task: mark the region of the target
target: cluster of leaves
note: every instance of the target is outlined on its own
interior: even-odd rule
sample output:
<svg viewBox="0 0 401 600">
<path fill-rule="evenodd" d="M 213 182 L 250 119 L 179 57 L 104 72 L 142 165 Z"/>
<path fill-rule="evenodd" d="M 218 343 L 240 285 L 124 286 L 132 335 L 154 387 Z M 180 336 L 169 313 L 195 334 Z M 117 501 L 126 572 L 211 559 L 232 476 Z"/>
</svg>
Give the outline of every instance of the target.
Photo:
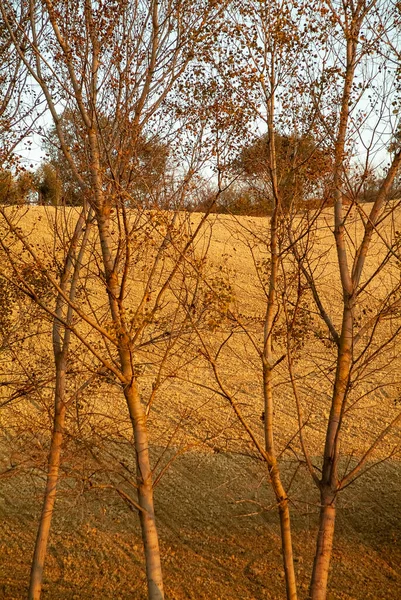
<svg viewBox="0 0 401 600">
<path fill-rule="evenodd" d="M 169 151 L 168 146 L 155 137 L 136 136 L 134 124 L 130 122 L 119 123 L 117 131 L 115 123 L 104 114 L 97 118 L 105 146 L 101 153 L 101 162 L 105 177 L 114 187 L 117 185 L 120 200 L 128 206 L 158 206 L 163 204 L 164 183 L 168 172 L 168 163 Z M 47 160 L 37 172 L 38 188 L 42 204 L 59 204 L 77 206 L 83 204 L 84 191 L 78 183 L 72 165 L 78 166 L 81 177 L 89 186 L 90 172 L 88 143 L 81 117 L 77 112 L 66 109 L 60 118 L 59 124 L 65 143 L 68 148 L 71 160 L 67 160 L 60 144 L 57 129 L 53 125 L 47 133 L 44 148 Z"/>
</svg>

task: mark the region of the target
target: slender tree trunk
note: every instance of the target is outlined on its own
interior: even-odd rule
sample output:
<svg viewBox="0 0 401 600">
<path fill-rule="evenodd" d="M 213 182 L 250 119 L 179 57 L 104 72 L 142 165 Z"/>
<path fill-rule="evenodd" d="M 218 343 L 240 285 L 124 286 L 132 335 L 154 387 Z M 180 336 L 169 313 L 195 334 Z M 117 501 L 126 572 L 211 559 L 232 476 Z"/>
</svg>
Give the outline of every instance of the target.
<svg viewBox="0 0 401 600">
<path fill-rule="evenodd" d="M 66 413 L 66 373 L 71 333 L 68 329 L 64 331 L 64 337 L 61 333 L 62 326 L 56 318 L 53 323 L 53 349 L 56 375 L 53 425 L 48 463 L 47 480 L 31 568 L 29 592 L 29 600 L 40 600 L 45 559 L 56 497 Z M 67 254 L 60 286 L 65 292 L 72 272 L 72 280 L 70 284 L 69 297 L 71 301 L 75 300 L 77 285 L 83 256 L 89 236 L 90 228 L 89 215 L 77 261 L 73 265 L 73 260 L 79 239 L 83 232 L 83 228 L 86 218 L 86 208 L 84 207 L 78 219 L 75 229 Z M 57 298 L 56 309 L 56 316 L 63 317 L 65 301 L 60 293 Z M 67 306 L 66 322 L 70 324 L 73 313 L 71 306 Z"/>
<path fill-rule="evenodd" d="M 35 548 L 31 568 L 29 594 L 28 593 L 29 600 L 39 600 L 41 593 L 44 566 L 54 507 L 56 496 L 59 473 L 64 428 L 66 411 L 65 400 L 65 387 L 66 367 L 65 353 L 63 353 L 56 361 L 56 375 L 55 408 L 54 421 L 48 465 L 47 480 L 41 515 L 35 544 Z"/>
<path fill-rule="evenodd" d="M 152 471 L 150 463 L 146 415 L 141 403 L 138 389 L 135 381 L 125 389 L 125 396 L 128 406 L 134 434 L 137 469 L 138 503 L 141 508 L 140 519 L 145 555 L 148 586 L 148 600 L 164 600 L 163 581 L 159 544 L 154 509 Z"/>
<path fill-rule="evenodd" d="M 281 481 L 279 468 L 277 462 L 274 439 L 274 416 L 273 375 L 274 361 L 272 340 L 274 325 L 278 308 L 277 303 L 277 284 L 279 264 L 279 255 L 278 222 L 282 209 L 282 200 L 278 188 L 276 150 L 275 145 L 275 129 L 273 120 L 274 112 L 274 94 L 272 94 L 269 103 L 268 123 L 269 141 L 269 154 L 270 172 L 273 194 L 273 211 L 270 223 L 270 250 L 271 270 L 269 280 L 269 291 L 266 310 L 264 329 L 264 345 L 262 357 L 263 369 L 263 384 L 265 419 L 265 448 L 270 461 L 269 468 L 271 483 L 277 500 L 280 524 L 282 548 L 287 600 L 297 600 L 296 580 L 293 557 L 292 540 L 289 505 L 288 497 Z M 271 88 L 274 89 L 275 76 L 274 67 L 271 76 Z"/>
<path fill-rule="evenodd" d="M 132 425 L 137 466 L 138 503 L 141 508 L 140 513 L 140 519 L 145 558 L 148 587 L 148 600 L 164 600 L 163 582 L 160 553 L 154 510 L 152 469 L 151 471 L 149 452 L 149 439 L 146 421 L 146 415 L 141 403 L 139 392 L 133 369 L 130 339 L 124 320 L 124 310 L 119 301 L 119 288 L 117 275 L 114 268 L 110 231 L 109 213 L 107 209 L 103 211 L 98 211 L 97 220 L 103 259 L 106 275 L 107 289 L 111 314 L 118 336 L 118 350 L 120 359 L 121 371 L 125 378 L 124 394 L 127 404 Z M 101 201 L 98 206 L 102 206 Z"/>
<path fill-rule="evenodd" d="M 336 506 L 335 502 L 338 485 L 338 463 L 340 436 L 342 419 L 346 401 L 351 371 L 353 346 L 352 336 L 353 332 L 353 321 L 352 302 L 346 299 L 343 314 L 342 326 L 337 359 L 337 367 L 330 415 L 327 428 L 322 475 L 320 486 L 321 507 L 319 521 L 319 526 L 314 563 L 310 587 L 310 600 L 326 600 L 327 585 L 332 552 L 335 526 Z"/>
<path fill-rule="evenodd" d="M 275 316 L 277 310 L 276 293 L 279 257 L 278 252 L 277 227 L 277 204 L 273 212 L 271 223 L 271 233 L 270 252 L 271 262 L 270 285 L 265 321 L 264 336 L 263 367 L 263 382 L 265 417 L 265 448 L 271 462 L 269 468 L 271 483 L 277 500 L 280 523 L 284 570 L 285 576 L 287 600 L 297 600 L 296 580 L 293 557 L 292 541 L 289 504 L 287 495 L 281 481 L 279 469 L 276 458 L 273 427 L 274 417 L 273 384 L 273 358 L 272 338 Z"/>
<path fill-rule="evenodd" d="M 321 504 L 319 522 L 319 528 L 311 582 L 309 596 L 310 600 L 326 600 L 329 569 L 331 560 L 335 527 L 336 508 L 335 503 L 335 498 L 331 492 L 323 490 L 321 493 Z"/>
<path fill-rule="evenodd" d="M 265 445 L 268 456 L 272 462 L 269 466 L 269 471 L 271 483 L 277 502 L 280 522 L 283 563 L 285 576 L 287 600 L 297 600 L 297 590 L 293 556 L 291 526 L 288 496 L 282 484 L 276 458 L 274 443 L 272 422 L 273 416 L 272 370 L 269 365 L 265 365 L 264 372 L 265 421 Z"/>
<path fill-rule="evenodd" d="M 295 574 L 293 556 L 291 527 L 289 505 L 288 497 L 282 484 L 277 466 L 275 465 L 270 471 L 271 481 L 278 505 L 281 534 L 284 569 L 286 585 L 286 592 L 287 600 L 297 600 L 297 595 L 296 578 Z"/>
<path fill-rule="evenodd" d="M 345 236 L 343 206 L 343 189 L 345 146 L 350 108 L 350 101 L 356 65 L 356 55 L 362 18 L 361 13 L 352 15 L 351 28 L 346 37 L 346 67 L 338 130 L 335 146 L 333 181 L 335 236 L 338 265 L 343 295 L 343 306 L 342 325 L 337 354 L 337 366 L 329 419 L 327 424 L 320 491 L 321 505 L 319 521 L 319 530 L 316 545 L 316 550 L 309 594 L 310 600 L 326 600 L 327 586 L 333 544 L 336 512 L 335 501 L 338 484 L 338 462 L 341 427 L 347 396 L 351 371 L 353 347 L 353 309 L 355 286 L 352 280 L 348 263 L 348 252 Z M 363 11 L 362 2 L 358 10 Z"/>
</svg>

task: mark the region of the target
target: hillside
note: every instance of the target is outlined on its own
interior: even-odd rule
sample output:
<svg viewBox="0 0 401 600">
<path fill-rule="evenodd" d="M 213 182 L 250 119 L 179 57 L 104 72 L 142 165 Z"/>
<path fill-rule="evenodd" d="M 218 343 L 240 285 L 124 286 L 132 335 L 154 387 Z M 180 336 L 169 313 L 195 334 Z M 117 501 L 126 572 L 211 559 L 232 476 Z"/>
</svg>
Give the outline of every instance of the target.
<svg viewBox="0 0 401 600">
<path fill-rule="evenodd" d="M 167 598 L 174 600 L 280 600 L 284 595 L 278 521 L 266 469 L 219 388 L 205 354 L 219 351 L 217 366 L 222 383 L 230 390 L 261 441 L 263 403 L 259 360 L 256 349 L 262 344 L 265 297 L 262 274 L 268 270 L 266 236 L 268 219 L 211 215 L 204 226 L 178 285 L 172 288 L 158 320 L 138 351 L 143 395 L 148 398 L 166 346 L 148 342 L 166 329 L 185 289 L 189 295 L 195 284 L 201 289 L 197 336 L 187 331 L 166 366 L 163 362 L 163 383 L 150 409 L 149 424 L 156 475 L 163 474 L 156 488 L 156 506 L 161 540 Z M 145 598 L 145 584 L 138 516 L 111 487 L 114 479 L 134 470 L 128 415 L 117 384 L 104 377 L 94 381 L 71 406 L 64 456 L 63 478 L 55 518 L 45 576 L 44 599 Z M 1 361 L 0 461 L 2 476 L 0 494 L 1 533 L 0 598 L 25 598 L 41 497 L 51 421 L 52 391 L 51 319 L 18 296 L 8 317 L 7 336 L 3 335 Z M 401 536 L 400 453 L 392 450 L 399 444 L 399 430 L 395 430 L 379 445 L 369 465 L 380 462 L 341 495 L 329 595 L 329 599 L 385 599 L 401 597 Z M 296 409 L 285 360 L 276 369 L 275 390 L 276 439 L 291 500 L 295 551 L 301 598 L 305 597 L 311 570 L 317 525 L 318 496 L 301 458 Z M 361 372 L 352 395 L 342 441 L 345 469 L 363 454 L 399 409 L 398 400 L 401 392 L 399 343 Z M 294 366 L 306 421 L 304 432 L 313 461 L 319 466 L 331 392 L 335 348 L 324 335 L 316 315 L 309 316 Z M 340 288 L 330 210 L 311 225 L 310 263 L 322 297 L 336 326 L 340 325 Z M 56 218 L 53 209 L 35 208 L 19 209 L 18 224 L 44 262 L 43 268 L 56 272 L 63 249 L 63 227 L 71 232 L 77 213 L 72 209 Z M 390 260 L 374 281 L 370 279 L 386 252 L 386 239 L 401 223 L 384 221 L 367 265 L 360 321 L 361 328 L 399 278 L 398 262 Z M 134 308 L 146 283 L 147 266 L 166 230 L 166 218 L 158 216 L 138 226 L 137 252 L 126 292 Z M 80 296 L 80 306 L 107 327 L 106 301 L 97 260 L 98 244 L 93 233 L 90 258 L 85 265 L 86 286 Z M 71 368 L 70 394 L 99 366 L 76 340 Z M 377 349 L 398 324 L 399 315 L 379 323 Z M 196 228 L 202 216 L 194 213 L 175 226 L 183 238 Z M 349 242 L 351 254 L 362 233 L 361 221 L 355 214 Z M 160 268 L 159 282 L 174 262 L 173 247 Z M 278 335 L 274 345 L 277 358 L 286 353 L 284 336 Z M 10 395 L 36 378 L 37 383 L 11 403 Z M 314 311 L 310 290 L 305 290 L 305 312 Z M 13 251 L 21 264 L 29 261 L 16 242 Z M 77 322 L 89 341 L 94 334 L 87 323 Z M 285 273 L 293 273 L 294 265 L 289 255 L 285 257 Z M 51 307 L 53 291 L 47 288 L 40 292 Z M 301 231 L 306 221 L 301 215 L 293 229 Z M 202 275 L 196 284 L 193 264 Z"/>
</svg>

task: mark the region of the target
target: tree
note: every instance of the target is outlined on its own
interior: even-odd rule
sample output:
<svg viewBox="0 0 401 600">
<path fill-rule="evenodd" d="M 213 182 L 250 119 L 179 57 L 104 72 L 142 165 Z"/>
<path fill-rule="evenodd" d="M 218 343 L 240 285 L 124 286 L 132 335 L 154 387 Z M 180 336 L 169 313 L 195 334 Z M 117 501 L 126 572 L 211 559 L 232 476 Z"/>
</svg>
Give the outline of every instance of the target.
<svg viewBox="0 0 401 600">
<path fill-rule="evenodd" d="M 0 204 L 5 205 L 22 205 L 27 203 L 30 199 L 34 191 L 34 185 L 33 176 L 29 171 L 19 170 L 19 175 L 15 175 L 9 170 L 5 169 L 0 171 Z"/>
<path fill-rule="evenodd" d="M 394 93 L 388 93 L 389 61 L 394 61 L 390 76 L 397 80 L 399 50 L 388 42 L 397 28 L 394 7 L 362 1 L 358 3 L 322 3 L 310 6 L 288 3 L 238 3 L 238 11 L 233 13 L 230 41 L 224 41 L 225 60 L 220 60 L 221 76 L 227 84 L 227 91 L 241 89 L 248 105 L 253 107 L 255 116 L 266 123 L 266 179 L 268 193 L 272 199 L 272 214 L 264 243 L 260 230 L 249 244 L 265 300 L 266 309 L 262 344 L 240 315 L 232 315 L 239 329 L 249 337 L 251 347 L 260 358 L 265 404 L 264 414 L 265 446 L 261 445 L 257 431 L 241 407 L 241 394 L 225 381 L 220 367 L 228 357 L 233 331 L 217 348 L 203 342 L 204 353 L 215 375 L 219 393 L 230 402 L 238 418 L 268 466 L 280 514 L 287 597 L 295 598 L 297 594 L 292 559 L 288 496 L 281 484 L 275 447 L 274 378 L 280 365 L 286 364 L 289 398 L 291 393 L 298 413 L 298 436 L 302 459 L 318 489 L 320 512 L 315 558 L 309 596 L 314 600 L 326 598 L 337 502 L 340 492 L 362 473 L 384 439 L 401 420 L 401 415 L 391 407 L 392 416 L 388 424 L 371 436 L 355 464 L 351 467 L 353 448 L 345 445 L 345 425 L 363 405 L 366 392 L 355 392 L 363 381 L 373 393 L 378 382 L 369 380 L 372 371 L 381 369 L 392 354 L 399 332 L 399 279 L 392 281 L 391 271 L 398 260 L 398 234 L 384 235 L 381 225 L 395 218 L 399 203 L 389 201 L 390 188 L 400 169 L 401 155 L 396 147 L 372 206 L 365 208 L 359 201 L 361 187 L 373 168 L 374 151 L 386 148 L 386 135 L 380 135 L 379 121 L 398 101 L 399 88 L 394 84 Z M 330 383 L 331 402 L 323 417 L 326 435 L 321 448 L 322 468 L 314 464 L 308 449 L 304 412 L 313 410 L 320 383 L 311 377 L 310 392 L 303 401 L 297 380 L 305 381 L 305 348 L 310 333 L 323 343 L 320 355 L 310 347 L 310 373 L 317 369 Z M 301 218 L 295 214 L 298 198 L 319 187 L 312 152 L 305 164 L 300 160 L 297 173 L 291 171 L 285 159 L 292 144 L 277 142 L 283 131 L 293 131 L 295 139 L 320 140 L 313 147 L 330 148 L 323 169 L 325 194 L 334 208 L 334 223 L 327 222 L 328 214 L 319 202 Z M 328 249 L 325 237 L 333 232 L 337 256 L 336 269 L 323 284 L 319 279 L 328 268 Z M 260 151 L 257 144 L 251 148 L 249 173 L 255 174 L 259 167 L 254 158 Z M 395 140 L 398 119 L 396 110 L 389 126 L 389 135 Z M 370 258 L 376 267 L 361 277 Z M 261 261 L 258 245 L 265 246 L 265 258 Z M 341 474 L 341 455 L 349 463 Z M 338 280 L 340 289 L 334 301 L 333 290 Z M 389 389 L 397 384 L 388 372 Z M 373 55 L 375 68 L 371 71 L 367 68 Z M 317 314 L 321 320 L 320 328 L 313 325 Z M 357 160 L 361 166 L 356 177 L 354 167 Z M 335 302 L 339 302 L 341 317 L 336 313 Z M 379 107 L 370 98 L 372 88 Z M 373 309 L 371 295 L 379 299 Z M 300 55 L 305 62 L 298 69 Z M 327 356 L 327 348 L 331 349 L 331 360 Z M 364 338 L 364 347 L 356 351 Z M 380 36 L 374 23 L 379 23 Z M 290 150 L 290 163 L 295 159 Z"/>
<path fill-rule="evenodd" d="M 57 170 L 50 163 L 43 163 L 35 173 L 37 193 L 38 191 L 38 205 L 50 205 L 57 206 L 61 204 L 62 196 L 62 184 Z"/>
<path fill-rule="evenodd" d="M 59 268 L 60 276 L 55 275 L 47 277 L 43 262 L 49 262 L 50 256 L 43 258 L 32 249 L 31 242 L 19 226 L 21 221 L 20 214 L 1 208 L 2 226 L 6 233 L 7 243 L 1 242 L 3 257 L 2 281 L 6 282 L 13 292 L 41 310 L 45 308 L 52 318 L 52 339 L 54 366 L 54 422 L 52 431 L 47 470 L 47 480 L 33 557 L 30 581 L 29 597 L 35 597 L 42 584 L 44 565 L 56 497 L 65 429 L 67 409 L 71 402 L 67 392 L 69 384 L 67 374 L 70 367 L 71 331 L 70 327 L 74 316 L 72 305 L 76 300 L 82 262 L 86 252 L 91 226 L 92 215 L 84 208 L 77 219 L 72 234 L 64 230 L 64 246 Z M 60 223 L 66 225 L 63 216 L 56 214 L 52 224 L 55 249 L 59 242 L 57 232 Z M 56 308 L 52 308 L 53 294 L 56 294 Z M 57 254 L 52 258 L 56 264 L 61 258 Z M 51 270 L 51 262 L 47 268 Z"/>
<path fill-rule="evenodd" d="M 124 140 L 124 149 L 111 148 L 111 156 L 115 157 L 118 151 L 122 153 L 121 157 L 124 161 L 124 186 L 131 197 L 128 205 L 135 206 L 158 206 L 163 204 L 163 184 L 167 173 L 168 147 L 156 138 L 129 139 L 134 129 L 133 123 L 119 124 L 120 129 L 118 133 L 120 140 Z M 47 177 L 51 177 L 51 169 L 58 174 L 61 188 L 60 193 L 64 204 L 74 206 L 83 204 L 82 192 L 70 165 L 61 148 L 56 127 L 52 126 L 47 133 L 43 147 L 49 162 L 49 167 L 45 164 L 42 169 L 46 169 Z M 65 142 L 69 147 L 74 163 L 82 165 L 82 174 L 87 168 L 87 152 L 84 129 L 82 118 L 79 113 L 66 109 L 60 117 L 60 124 Z M 103 139 L 109 139 L 116 135 L 112 130 L 113 124 L 107 116 L 99 115 Z M 100 164 L 106 173 L 109 168 L 107 156 L 103 156 Z M 90 173 L 86 172 L 86 178 Z"/>
<path fill-rule="evenodd" d="M 278 181 L 278 188 L 283 201 L 283 206 L 286 210 L 293 208 L 300 209 L 308 207 L 308 201 L 318 199 L 323 203 L 327 198 L 328 180 L 332 165 L 332 150 L 319 143 L 309 134 L 283 134 L 276 131 L 275 140 L 275 154 L 277 163 Z M 271 185 L 271 171 L 272 167 L 269 156 L 269 150 L 270 142 L 267 133 L 257 139 L 250 145 L 243 148 L 233 166 L 234 170 L 244 179 L 248 187 L 273 205 L 273 193 Z"/>
<path fill-rule="evenodd" d="M 352 416 L 352 398 L 361 376 L 360 366 L 369 364 L 373 359 L 378 360 L 381 352 L 394 342 L 399 326 L 388 336 L 383 344 L 377 338 L 379 322 L 398 304 L 399 284 L 384 292 L 377 308 L 377 316 L 360 325 L 358 314 L 366 314 L 370 310 L 367 290 L 371 284 L 377 292 L 385 266 L 390 262 L 390 254 L 397 251 L 398 243 L 396 237 L 387 243 L 373 275 L 363 275 L 370 252 L 374 252 L 374 237 L 380 237 L 379 224 L 394 216 L 397 206 L 387 204 L 388 195 L 401 164 L 401 153 L 398 149 L 393 156 L 372 207 L 364 209 L 349 186 L 347 150 L 352 147 L 356 136 L 362 137 L 365 133 L 363 123 L 358 118 L 361 99 L 369 91 L 373 79 L 380 82 L 380 72 L 388 56 L 385 36 L 377 36 L 371 21 L 376 19 L 379 23 L 390 22 L 394 13 L 392 7 L 360 1 L 356 6 L 352 2 L 339 6 L 327 3 L 327 15 L 330 20 L 329 33 L 341 40 L 341 55 L 335 41 L 326 48 L 326 52 L 341 58 L 341 71 L 331 65 L 322 70 L 321 80 L 315 86 L 321 93 L 335 96 L 335 115 L 326 114 L 320 104 L 317 117 L 326 129 L 334 116 L 335 126 L 333 130 L 334 156 L 331 178 L 331 186 L 334 199 L 334 224 L 333 231 L 337 254 L 337 269 L 341 293 L 341 316 L 338 324 L 326 305 L 313 272 L 310 243 L 295 242 L 295 234 L 291 235 L 295 256 L 307 284 L 312 291 L 317 311 L 335 348 L 335 372 L 332 382 L 332 397 L 326 427 L 321 476 L 317 474 L 307 456 L 311 474 L 320 492 L 320 516 L 315 559 L 309 596 L 314 600 L 326 599 L 328 574 L 333 544 L 337 500 L 341 490 L 353 481 L 391 428 L 387 427 L 378 432 L 354 467 L 348 468 L 340 476 L 340 457 L 345 451 L 342 439 L 345 421 Z M 356 227 L 350 208 L 344 203 L 344 195 L 348 190 L 357 213 L 356 221 L 361 228 L 360 237 L 353 237 L 353 247 L 348 245 L 351 227 Z M 370 154 L 378 140 L 374 132 L 366 146 L 367 154 L 362 178 L 368 173 Z M 365 66 L 374 55 L 377 68 L 369 77 L 364 70 Z M 394 100 L 383 89 L 382 106 Z M 364 335 L 364 349 L 357 351 L 358 340 Z M 397 414 L 392 422 L 393 427 L 401 418 Z M 395 306 L 391 303 L 387 294 L 394 298 Z"/>
<path fill-rule="evenodd" d="M 289 117 L 284 111 L 280 114 L 276 106 L 279 88 L 285 99 L 285 106 L 290 108 L 295 92 L 292 87 L 296 78 L 296 55 L 298 51 L 307 49 L 307 35 L 300 46 L 295 41 L 300 40 L 296 6 L 286 2 L 274 4 L 265 2 L 247 3 L 239 2 L 231 15 L 230 39 L 225 38 L 223 45 L 225 57 L 220 57 L 219 74 L 226 85 L 226 95 L 231 93 L 237 98 L 237 89 L 241 90 L 242 102 L 251 108 L 246 112 L 238 110 L 239 119 L 253 110 L 253 118 L 262 119 L 267 129 L 267 134 L 252 145 L 244 148 L 234 164 L 234 169 L 239 162 L 241 171 L 247 174 L 263 174 L 262 193 L 271 203 L 271 216 L 268 229 L 262 242 L 269 270 L 264 275 L 264 307 L 263 332 L 256 338 L 243 322 L 239 315 L 231 314 L 239 330 L 245 333 L 259 362 L 261 371 L 261 391 L 263 399 L 263 443 L 236 399 L 236 392 L 231 390 L 220 373 L 219 363 L 225 362 L 232 332 L 216 349 L 210 348 L 200 335 L 204 353 L 210 364 L 218 386 L 218 391 L 231 405 L 238 419 L 266 466 L 275 498 L 279 518 L 286 591 L 287 598 L 293 600 L 297 598 L 296 576 L 294 566 L 290 517 L 289 497 L 282 481 L 280 466 L 280 455 L 275 444 L 274 409 L 274 379 L 277 366 L 283 359 L 275 357 L 273 340 L 276 333 L 279 310 L 278 286 L 279 274 L 285 253 L 283 246 L 285 235 L 284 225 L 288 214 L 295 211 L 298 198 L 294 194 L 305 193 L 306 181 L 301 187 L 302 177 L 298 171 L 305 166 L 297 162 L 296 153 L 291 154 L 288 138 L 282 137 L 279 131 L 298 117 L 296 109 Z M 260 241 L 260 231 L 254 243 L 250 242 L 250 249 Z M 295 140 L 305 138 L 293 135 Z M 258 277 L 262 281 L 262 276 L 259 272 Z"/>
<path fill-rule="evenodd" d="M 140 142 L 157 122 L 165 100 L 200 47 L 204 30 L 218 19 L 224 9 L 223 5 L 161 2 L 133 3 L 108 2 L 94 3 L 87 1 L 78 3 L 65 0 L 57 5 L 57 12 L 51 2 L 31 4 L 25 40 L 31 51 L 28 55 L 21 51 L 17 41 L 18 21 L 6 1 L 0 4 L 2 15 L 17 51 L 29 74 L 39 85 L 53 119 L 61 149 L 82 192 L 94 212 L 101 251 L 100 261 L 108 304 L 108 318 L 111 325 L 111 333 L 90 318 L 91 325 L 114 350 L 112 361 L 100 357 L 95 345 L 90 347 L 92 352 L 117 379 L 125 399 L 132 426 L 137 464 L 137 507 L 140 518 L 145 553 L 149 599 L 160 599 L 164 597 L 158 536 L 156 528 L 146 409 L 142 400 L 136 365 L 137 348 L 145 327 L 159 310 L 161 302 L 184 261 L 193 236 L 185 242 L 174 265 L 159 291 L 155 292 L 154 282 L 175 224 L 174 218 L 167 225 L 167 231 L 158 248 L 149 276 L 134 314 L 130 317 L 126 294 L 129 271 L 132 265 L 132 244 L 137 228 L 141 228 L 141 213 L 130 223 L 126 208 L 133 198 L 131 178 L 134 174 L 131 168 L 132 156 L 140 157 Z M 75 130 L 80 127 L 79 148 L 82 158 L 78 160 L 69 143 L 55 105 L 61 100 L 79 120 L 74 122 Z M 41 583 L 39 578 L 31 586 L 31 598 L 40 597 Z M 74 311 L 86 320 L 75 305 Z M 119 238 L 114 242 L 115 227 Z M 83 335 L 74 330 L 82 342 Z"/>
</svg>

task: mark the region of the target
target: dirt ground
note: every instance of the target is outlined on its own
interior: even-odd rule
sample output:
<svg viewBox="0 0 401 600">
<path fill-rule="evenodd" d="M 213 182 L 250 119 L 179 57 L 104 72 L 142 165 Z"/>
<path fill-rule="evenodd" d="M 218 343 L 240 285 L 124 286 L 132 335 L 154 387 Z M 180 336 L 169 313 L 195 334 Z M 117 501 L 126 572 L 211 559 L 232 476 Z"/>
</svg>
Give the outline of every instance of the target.
<svg viewBox="0 0 401 600">
<path fill-rule="evenodd" d="M 277 517 L 270 492 L 266 485 L 263 465 L 249 458 L 221 453 L 206 454 L 192 453 L 180 458 L 162 480 L 156 491 L 156 502 L 165 576 L 166 598 L 177 600 L 260 600 L 285 598 Z M 141 544 L 137 517 L 119 498 L 94 491 L 77 497 L 65 489 L 58 502 L 46 571 L 43 597 L 51 599 L 146 599 Z M 329 585 L 329 599 L 355 600 L 376 599 L 390 600 L 401 597 L 401 525 L 400 464 L 394 462 L 375 468 L 341 498 L 338 514 L 336 539 Z M 28 489 L 23 481 L 18 488 L 15 481 L 8 483 L 1 496 L 0 573 L 0 598 L 12 600 L 26 597 L 31 556 L 39 507 L 40 487 Z M 316 531 L 316 492 L 303 489 L 310 503 L 306 505 L 296 502 L 305 475 L 300 473 L 293 483 L 294 503 L 292 509 L 295 557 L 301 598 L 305 598 L 310 574 Z"/>
<path fill-rule="evenodd" d="M 159 472 L 176 450 L 180 454 L 157 484 L 155 495 L 167 600 L 280 600 L 285 598 L 278 519 L 264 464 L 258 458 L 225 402 L 215 394 L 209 368 L 197 358 L 182 380 L 167 377 L 163 394 L 154 404 L 149 421 L 154 464 L 162 454 Z M 85 449 L 95 424 L 104 454 L 109 453 L 108 471 L 127 468 L 114 452 L 118 443 L 128 465 L 132 457 L 126 416 L 120 398 L 113 394 L 106 398 L 100 389 L 82 409 L 82 436 L 78 442 L 66 441 L 65 466 L 55 513 L 45 574 L 43 599 L 146 599 L 146 588 L 138 517 L 113 490 L 86 485 L 93 472 L 93 448 Z M 399 441 L 399 429 L 379 447 L 372 460 L 381 461 L 340 495 L 328 598 L 332 600 L 387 600 L 401 598 L 401 532 L 400 453 L 384 460 Z M 52 382 L 40 394 L 1 409 L 0 471 L 8 475 L 0 477 L 0 598 L 11 600 L 26 597 L 30 565 L 40 507 L 51 410 Z M 283 368 L 277 368 L 276 401 L 277 446 L 282 453 L 282 470 L 291 501 L 295 557 L 300 599 L 306 598 L 317 530 L 318 493 L 302 464 L 296 434 L 298 422 Z M 209 253 L 215 266 L 223 265 L 225 277 L 232 277 L 235 309 L 248 325 L 252 341 L 260 344 L 264 297 L 256 279 L 247 234 L 264 231 L 266 219 L 215 216 Z M 396 411 L 399 391 L 399 350 L 395 348 L 392 355 L 369 372 L 354 392 L 343 435 L 344 470 L 364 451 Z M 317 367 L 323 356 L 330 367 L 330 349 L 316 338 L 309 338 L 297 365 L 303 401 L 308 418 L 305 433 L 315 464 L 319 463 L 333 375 L 322 378 Z M 258 435 L 262 434 L 262 407 L 260 374 L 250 341 L 236 333 L 224 347 L 219 373 L 237 398 Z M 335 306 L 339 291 L 334 271 L 333 239 L 325 226 L 318 232 L 320 253 L 315 266 L 320 275 L 320 289 L 337 319 Z M 28 221 L 35 240 L 48 244 L 45 218 L 38 207 L 31 211 Z M 45 342 L 31 354 L 31 364 L 45 369 L 48 363 L 49 344 Z M 216 335 L 228 335 L 223 326 L 221 333 L 205 332 L 205 344 L 215 344 Z M 145 371 L 143 382 L 145 391 L 152 376 Z M 45 341 L 50 326 L 45 322 L 41 335 Z M 5 367 L 1 373 L 2 381 L 10 377 Z M 262 261 L 265 251 L 252 249 Z M 76 432 L 72 425 L 68 432 L 72 440 Z M 374 252 L 371 270 L 380 252 Z M 199 389 L 200 380 L 211 389 Z M 29 439 L 22 436 L 27 430 L 32 434 Z M 166 439 L 174 440 L 166 450 Z"/>
</svg>

